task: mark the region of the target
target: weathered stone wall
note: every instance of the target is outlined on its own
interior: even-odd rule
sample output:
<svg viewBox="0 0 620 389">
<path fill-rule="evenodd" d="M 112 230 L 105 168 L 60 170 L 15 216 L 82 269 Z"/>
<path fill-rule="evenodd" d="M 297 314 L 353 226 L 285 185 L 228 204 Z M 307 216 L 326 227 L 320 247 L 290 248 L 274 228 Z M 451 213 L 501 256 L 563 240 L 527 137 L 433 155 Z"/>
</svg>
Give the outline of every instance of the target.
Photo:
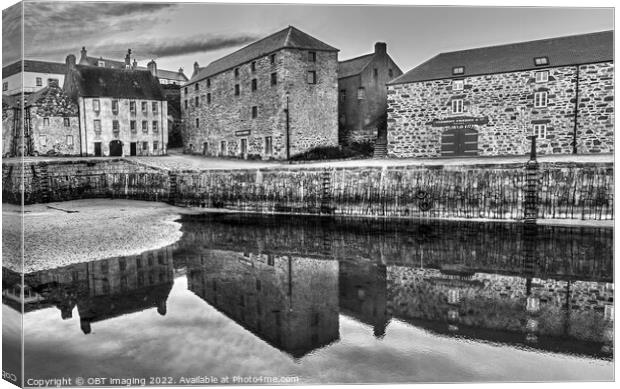
<svg viewBox="0 0 620 389">
<path fill-rule="evenodd" d="M 544 154 L 572 154 L 574 138 L 577 68 L 572 66 L 527 71 L 468 77 L 464 78 L 464 89 L 460 91 L 453 90 L 451 79 L 446 79 L 388 86 L 388 155 L 394 157 L 441 157 L 441 135 L 449 128 L 430 125 L 433 120 L 463 117 L 488 118 L 488 124 L 475 124 L 468 127 L 478 132 L 478 155 L 524 155 L 529 149 L 529 138 L 535 124 L 547 124 L 547 137 L 537 139 L 538 152 Z M 613 152 L 613 88 L 609 89 L 613 72 L 613 63 L 582 65 L 579 74 L 579 101 L 592 100 L 590 104 L 580 103 L 578 114 L 585 117 L 578 119 L 578 153 Z M 548 91 L 548 105 L 543 108 L 534 108 L 534 92 Z M 463 113 L 452 113 L 451 101 L 455 99 L 463 99 Z M 535 72 L 548 69 L 549 77 L 548 82 L 536 83 Z"/>
<path fill-rule="evenodd" d="M 523 216 L 525 173 L 521 164 L 441 167 L 404 166 L 385 168 L 362 167 L 321 169 L 311 168 L 186 171 L 159 170 L 120 159 L 65 162 L 25 164 L 25 190 L 30 201 L 47 196 L 45 184 L 41 190 L 38 183 L 47 182 L 36 170 L 42 168 L 66 178 L 67 185 L 53 180 L 48 184 L 51 198 L 70 198 L 75 195 L 58 195 L 55 190 L 70 192 L 79 188 L 99 188 L 92 195 L 120 196 L 141 196 L 150 189 L 144 196 L 154 199 L 168 199 L 175 204 L 268 213 L 275 212 L 419 218 L 453 218 L 522 220 Z M 542 163 L 541 168 L 538 217 L 543 218 L 586 219 L 604 220 L 613 218 L 613 164 L 566 164 Z M 20 192 L 15 172 L 8 174 L 11 166 L 16 170 L 22 169 L 18 163 L 3 164 L 5 201 L 13 202 L 12 197 Z M 134 172 L 148 174 L 134 182 L 128 174 Z M 91 164 L 105 170 L 90 173 Z M 87 198 L 91 193 L 87 191 L 79 198 Z M 101 184 L 93 184 L 91 180 L 101 180 Z M 135 184 L 137 192 L 131 192 Z"/>
<path fill-rule="evenodd" d="M 100 97 L 102 98 L 80 98 L 79 102 L 82 125 L 82 142 L 85 156 L 94 156 L 94 142 L 101 142 L 102 157 L 110 155 L 110 141 L 119 140 L 123 143 L 123 156 L 130 156 L 130 144 L 136 142 L 137 155 L 166 155 L 168 139 L 168 118 L 167 101 L 118 99 Z M 112 100 L 118 100 L 118 114 L 113 114 L 112 109 Z M 101 120 L 101 132 L 96 134 L 94 120 Z M 113 131 L 113 120 L 119 120 L 119 131 L 116 135 Z M 100 106 L 100 112 L 93 110 L 93 100 L 99 100 Z M 130 101 L 135 102 L 136 108 L 135 114 L 130 112 Z M 136 129 L 132 132 L 129 125 L 133 119 L 136 123 Z M 142 121 L 147 121 L 147 131 L 142 130 Z M 147 109 L 144 113 L 141 108 L 143 102 L 147 102 Z M 153 131 L 153 121 L 158 123 L 158 131 Z M 152 110 L 152 103 L 157 103 L 157 113 Z M 154 150 L 154 142 L 158 142 L 157 150 Z M 148 143 L 146 149 L 142 148 L 144 142 Z"/>
<path fill-rule="evenodd" d="M 14 116 L 17 112 L 12 107 L 6 106 L 3 103 L 2 110 L 2 155 L 3 157 L 11 153 L 11 146 L 13 141 L 14 125 Z"/>
<path fill-rule="evenodd" d="M 220 73 L 209 78 L 209 87 L 206 80 L 185 86 L 182 95 L 182 109 L 185 126 L 184 135 L 184 144 L 188 152 L 208 155 L 245 157 L 256 156 L 281 159 L 286 158 L 286 125 L 287 91 L 288 97 L 290 144 L 290 156 L 300 153 L 316 146 L 337 144 L 337 53 L 316 51 L 316 62 L 307 62 L 308 51 L 285 49 L 275 53 L 277 59 L 273 65 L 269 55 L 255 60 L 255 72 L 251 68 L 251 62 L 238 66 L 240 76 L 236 77 L 233 69 Z M 309 70 L 317 71 L 317 84 L 308 84 L 307 74 Z M 272 137 L 272 153 L 268 154 L 265 148 L 265 137 Z M 241 155 L 241 139 L 247 139 L 247 154 Z M 271 85 L 271 73 L 276 73 L 277 85 Z M 257 106 L 257 117 L 252 119 L 252 109 Z M 252 91 L 252 80 L 256 80 L 257 89 Z M 235 85 L 239 85 L 239 95 L 235 95 Z M 222 141 L 226 142 L 224 152 L 222 148 Z"/>
<path fill-rule="evenodd" d="M 597 64 L 579 66 L 579 89 L 577 139 L 578 153 L 610 153 L 614 151 L 613 145 L 614 133 L 614 66 L 612 62 Z"/>
</svg>

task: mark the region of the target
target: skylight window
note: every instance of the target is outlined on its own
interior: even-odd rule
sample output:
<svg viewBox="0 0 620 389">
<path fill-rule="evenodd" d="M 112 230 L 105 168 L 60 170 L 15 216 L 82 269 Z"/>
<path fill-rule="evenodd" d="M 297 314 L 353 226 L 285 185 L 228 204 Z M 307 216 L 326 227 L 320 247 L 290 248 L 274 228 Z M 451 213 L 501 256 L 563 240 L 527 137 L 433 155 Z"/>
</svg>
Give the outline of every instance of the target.
<svg viewBox="0 0 620 389">
<path fill-rule="evenodd" d="M 452 72 L 455 75 L 464 74 L 464 68 L 463 66 L 459 66 L 457 67 L 453 67 Z"/>
<path fill-rule="evenodd" d="M 549 62 L 548 57 L 535 57 L 534 60 L 536 66 L 544 66 L 549 64 Z"/>
</svg>

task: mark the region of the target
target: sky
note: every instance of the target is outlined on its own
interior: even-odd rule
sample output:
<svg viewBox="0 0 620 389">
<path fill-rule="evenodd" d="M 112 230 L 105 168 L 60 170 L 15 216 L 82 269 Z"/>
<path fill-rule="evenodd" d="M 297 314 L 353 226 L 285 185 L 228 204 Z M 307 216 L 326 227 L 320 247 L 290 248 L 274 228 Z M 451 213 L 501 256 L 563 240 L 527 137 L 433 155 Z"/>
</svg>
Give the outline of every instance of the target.
<svg viewBox="0 0 620 389">
<path fill-rule="evenodd" d="M 407 71 L 441 52 L 514 42 L 613 29 L 613 8 L 557 7 L 448 7 L 432 6 L 308 5 L 170 3 L 29 1 L 24 4 L 24 58 L 63 62 L 69 53 L 78 56 L 82 46 L 86 46 L 89 56 L 123 60 L 129 47 L 142 67 L 153 58 L 160 69 L 176 70 L 182 67 L 188 77 L 192 75 L 194 61 L 203 66 L 256 40 L 292 25 L 340 50 L 339 59 L 344 60 L 372 52 L 376 41 L 387 42 L 388 52 L 403 71 Z M 3 11 L 3 66 L 20 59 L 20 7 L 15 6 Z"/>
</svg>

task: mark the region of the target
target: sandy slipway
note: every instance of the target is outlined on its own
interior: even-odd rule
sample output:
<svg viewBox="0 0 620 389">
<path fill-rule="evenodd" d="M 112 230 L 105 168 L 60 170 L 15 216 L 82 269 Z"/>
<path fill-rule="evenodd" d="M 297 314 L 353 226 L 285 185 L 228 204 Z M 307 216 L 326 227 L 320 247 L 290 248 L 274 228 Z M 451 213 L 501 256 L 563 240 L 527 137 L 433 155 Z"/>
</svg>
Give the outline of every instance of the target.
<svg viewBox="0 0 620 389">
<path fill-rule="evenodd" d="M 24 257 L 24 272 L 28 272 L 59 267 L 70 264 L 119 256 L 135 255 L 175 243 L 181 236 L 181 224 L 176 221 L 182 212 L 181 208 L 161 203 L 138 201 L 95 199 L 31 205 L 24 207 L 23 219 L 25 244 Z M 3 230 L 3 266 L 20 271 L 20 245 L 21 215 L 19 206 L 3 204 L 2 226 Z"/>
</svg>

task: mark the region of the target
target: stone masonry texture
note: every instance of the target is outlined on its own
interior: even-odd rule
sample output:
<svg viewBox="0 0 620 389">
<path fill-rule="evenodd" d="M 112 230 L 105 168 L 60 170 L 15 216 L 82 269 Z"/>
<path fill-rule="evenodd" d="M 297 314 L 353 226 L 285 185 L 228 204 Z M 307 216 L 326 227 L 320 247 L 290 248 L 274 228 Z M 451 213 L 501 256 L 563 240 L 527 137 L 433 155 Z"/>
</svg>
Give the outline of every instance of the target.
<svg viewBox="0 0 620 389">
<path fill-rule="evenodd" d="M 441 157 L 442 134 L 449 128 L 430 125 L 433 120 L 460 117 L 488 118 L 488 124 L 476 124 L 468 127 L 478 133 L 477 153 L 481 156 L 504 155 L 522 155 L 529 152 L 530 140 L 534 124 L 547 124 L 546 136 L 537 139 L 537 151 L 542 154 L 568 154 L 573 152 L 575 121 L 577 126 L 577 153 L 612 153 L 614 143 L 613 62 L 593 64 L 558 67 L 526 71 L 465 77 L 463 90 L 457 91 L 452 90 L 452 78 L 388 86 L 388 156 L 401 158 L 408 157 Z M 547 107 L 540 108 L 534 107 L 534 93 L 545 91 L 549 94 Z M 455 99 L 463 99 L 463 113 L 452 113 L 451 101 Z M 548 81 L 537 83 L 535 73 L 542 70 L 549 71 Z"/>
<path fill-rule="evenodd" d="M 238 66 L 240 76 L 236 77 L 233 68 L 208 78 L 197 82 L 184 87 L 181 98 L 181 105 L 184 121 L 184 146 L 187 152 L 218 156 L 251 157 L 286 159 L 286 107 L 289 111 L 290 157 L 318 146 L 334 146 L 338 144 L 337 123 L 337 52 L 316 51 L 316 62 L 308 62 L 308 50 L 282 49 L 275 53 L 276 62 L 272 64 L 269 55 L 255 59 L 255 71 L 251 70 L 251 62 Z M 308 71 L 316 71 L 316 84 L 308 84 Z M 266 137 L 272 137 L 272 153 L 266 149 Z M 247 139 L 247 152 L 242 154 L 241 139 Z M 276 85 L 272 85 L 271 78 L 275 72 Z M 253 106 L 257 109 L 256 118 L 252 117 Z M 256 90 L 252 90 L 252 80 L 256 80 Z M 235 85 L 239 85 L 239 95 L 235 95 Z"/>
</svg>

